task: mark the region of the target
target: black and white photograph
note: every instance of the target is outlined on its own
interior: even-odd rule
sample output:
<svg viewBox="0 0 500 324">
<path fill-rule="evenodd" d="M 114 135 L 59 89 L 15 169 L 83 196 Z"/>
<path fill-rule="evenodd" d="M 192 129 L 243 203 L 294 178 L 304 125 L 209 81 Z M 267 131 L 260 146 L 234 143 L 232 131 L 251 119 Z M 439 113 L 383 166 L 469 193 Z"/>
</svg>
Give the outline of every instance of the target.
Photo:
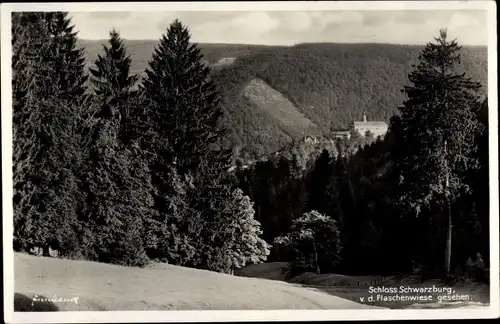
<svg viewBox="0 0 500 324">
<path fill-rule="evenodd" d="M 1 6 L 2 110 L 2 172 L 4 303 L 5 323 L 305 320 L 491 318 L 499 317 L 498 125 L 496 5 L 494 1 L 422 1 L 254 2 L 9 3 Z"/>
</svg>

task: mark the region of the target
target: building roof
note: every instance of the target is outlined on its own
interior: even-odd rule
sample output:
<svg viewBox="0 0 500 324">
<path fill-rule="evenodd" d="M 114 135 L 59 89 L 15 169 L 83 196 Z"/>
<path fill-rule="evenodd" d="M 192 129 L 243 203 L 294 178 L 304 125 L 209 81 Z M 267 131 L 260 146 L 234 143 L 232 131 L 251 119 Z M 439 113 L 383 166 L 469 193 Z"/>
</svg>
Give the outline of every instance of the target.
<svg viewBox="0 0 500 324">
<path fill-rule="evenodd" d="M 361 121 L 353 121 L 353 125 L 356 127 L 385 127 L 389 126 L 384 122 L 380 121 L 369 121 L 365 122 Z"/>
</svg>

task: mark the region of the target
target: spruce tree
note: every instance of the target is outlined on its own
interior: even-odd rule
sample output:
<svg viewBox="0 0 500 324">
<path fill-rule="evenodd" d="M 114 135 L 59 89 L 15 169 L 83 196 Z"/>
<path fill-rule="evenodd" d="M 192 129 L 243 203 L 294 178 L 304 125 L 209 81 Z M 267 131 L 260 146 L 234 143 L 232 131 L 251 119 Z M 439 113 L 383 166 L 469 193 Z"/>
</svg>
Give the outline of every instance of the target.
<svg viewBox="0 0 500 324">
<path fill-rule="evenodd" d="M 96 69 L 90 67 L 91 79 L 95 93 L 99 96 L 110 98 L 118 97 L 122 94 L 127 94 L 136 84 L 138 77 L 130 74 L 131 58 L 126 52 L 122 39 L 117 31 L 114 28 L 109 34 L 110 38 L 108 41 L 109 47 L 103 43 L 104 58 L 100 54 L 95 62 Z"/>
<path fill-rule="evenodd" d="M 414 215 L 418 215 L 421 209 L 430 207 L 432 203 L 439 204 L 442 208 L 446 223 L 445 273 L 450 274 L 452 226 L 451 206 L 461 190 L 467 189 L 463 178 L 466 170 L 475 167 L 475 161 L 470 157 L 476 146 L 474 140 L 480 128 L 473 108 L 477 105 L 479 85 L 457 71 L 460 63 L 460 47 L 455 40 L 449 41 L 446 30 L 441 30 L 439 37 L 435 39 L 435 43 L 428 43 L 419 57 L 419 64 L 414 67 L 414 71 L 408 76 L 412 86 L 406 86 L 403 91 L 408 98 L 400 109 L 399 130 L 398 135 L 404 149 L 398 157 L 398 165 L 402 181 L 400 186 L 401 200 Z"/>
<path fill-rule="evenodd" d="M 84 54 L 82 49 L 77 48 L 76 35 L 66 12 L 39 12 L 35 13 L 14 13 L 12 18 L 13 44 L 13 79 L 14 185 L 14 237 L 16 246 L 23 250 L 28 250 L 34 246 L 43 246 L 44 254 L 48 256 L 49 246 L 64 254 L 71 254 L 76 247 L 75 229 L 79 202 L 77 173 L 81 165 L 80 129 L 85 117 L 84 105 L 86 77 L 84 73 Z"/>
<path fill-rule="evenodd" d="M 153 183 L 155 187 L 155 206 L 157 221 L 162 224 L 161 228 L 171 231 L 168 235 L 163 235 L 183 244 L 168 244 L 171 248 L 166 254 L 177 263 L 194 265 L 205 256 L 192 254 L 193 250 L 202 251 L 200 234 L 205 223 L 211 222 L 220 211 L 221 203 L 230 198 L 233 181 L 226 171 L 230 165 L 231 150 L 220 145 L 227 131 L 221 127 L 222 110 L 219 95 L 213 82 L 209 78 L 210 70 L 202 61 L 200 50 L 195 44 L 191 44 L 189 31 L 176 19 L 169 27 L 154 52 L 141 87 L 142 95 L 147 106 L 148 126 L 147 140 L 144 147 L 149 157 Z M 177 185 L 185 187 L 187 191 L 175 189 Z M 184 261 L 171 255 L 184 255 Z M 171 249 L 178 246 L 177 253 Z"/>
<path fill-rule="evenodd" d="M 195 259 L 199 258 L 198 251 L 202 225 L 200 213 L 191 206 L 190 193 L 192 189 L 192 179 L 190 175 L 180 176 L 172 166 L 167 171 L 161 174 L 157 173 L 155 175 L 157 182 L 153 183 L 154 187 L 154 209 L 150 218 L 146 220 L 145 226 L 146 236 L 146 249 L 148 256 L 152 259 L 159 261 L 177 265 L 195 267 L 199 262 Z M 165 179 L 165 183 L 159 187 L 161 179 Z M 166 178 L 160 178 L 162 174 Z"/>
<path fill-rule="evenodd" d="M 233 193 L 236 188 L 237 182 L 233 174 L 226 171 L 231 164 L 231 149 L 223 144 L 227 131 L 223 126 L 223 113 L 218 92 L 213 82 L 209 77 L 210 70 L 202 61 L 202 56 L 198 47 L 190 42 L 189 31 L 176 19 L 169 27 L 155 51 L 142 85 L 143 96 L 148 102 L 148 115 L 150 127 L 146 149 L 150 154 L 153 180 L 156 189 L 155 208 L 158 212 L 156 227 L 168 230 L 161 238 L 172 243 L 162 244 L 170 248 L 164 253 L 169 262 L 219 271 L 226 271 L 224 267 L 214 267 L 221 259 L 232 255 L 227 246 L 219 244 L 220 224 L 221 220 L 236 222 L 240 214 L 235 210 Z M 240 245 L 259 243 L 252 241 L 252 236 L 244 236 L 238 239 Z M 257 255 L 247 255 L 243 259 L 261 258 L 256 251 Z M 227 213 L 228 208 L 234 212 Z"/>
<path fill-rule="evenodd" d="M 29 238 L 30 234 L 30 218 L 28 213 L 31 208 L 30 199 L 34 192 L 29 182 L 34 170 L 35 159 L 40 146 L 36 127 L 31 127 L 31 120 L 35 121 L 39 119 L 40 112 L 32 107 L 37 101 L 34 93 L 36 89 L 33 85 L 36 75 L 37 59 L 42 52 L 47 51 L 49 34 L 47 28 L 40 17 L 35 13 L 12 13 L 12 73 L 13 117 L 13 172 L 14 198 L 13 202 L 14 212 L 14 249 L 19 250 L 29 250 L 33 240 Z"/>
<path fill-rule="evenodd" d="M 85 196 L 85 207 L 81 212 L 82 230 L 88 233 L 81 238 L 86 248 L 82 253 L 86 259 L 109 263 L 142 266 L 148 263 L 146 252 L 145 228 L 148 221 L 152 216 L 152 206 L 153 202 L 150 176 L 148 167 L 144 160 L 137 143 L 126 146 L 122 145 L 118 139 L 119 125 L 116 119 L 99 116 L 95 116 L 95 127 L 91 134 L 93 138 L 86 161 L 86 165 L 83 179 L 83 192 Z"/>
<path fill-rule="evenodd" d="M 103 262 L 142 266 L 149 262 L 147 254 L 151 245 L 151 236 L 147 235 L 154 213 L 152 209 L 153 201 L 150 174 L 144 155 L 139 149 L 139 139 L 134 132 L 138 130 L 135 126 L 140 125 L 139 98 L 132 90 L 138 77 L 130 74 L 131 58 L 127 56 L 123 43 L 117 31 L 111 30 L 110 35 L 109 46 L 103 45 L 105 56 L 99 55 L 95 63 L 96 69 L 91 68 L 91 80 L 95 94 L 93 102 L 93 115 L 90 123 L 92 127 L 89 138 L 84 180 L 84 188 L 86 196 L 86 209 L 82 211 L 83 227 L 88 235 L 84 237 L 86 247 L 85 258 Z"/>
<path fill-rule="evenodd" d="M 107 45 L 103 44 L 104 56 L 99 55 L 96 61 L 94 62 L 95 68 L 90 68 L 92 87 L 97 98 L 101 103 L 99 114 L 103 117 L 113 117 L 118 119 L 120 124 L 119 128 L 119 138 L 122 143 L 129 144 L 138 138 L 143 116 L 143 109 L 140 108 L 141 103 L 138 99 L 137 93 L 133 90 L 138 80 L 138 76 L 130 73 L 131 63 L 131 56 L 127 54 L 123 41 L 117 31 L 114 28 L 110 33 L 110 38 Z"/>
<path fill-rule="evenodd" d="M 158 45 L 155 49 L 142 85 L 146 97 L 152 101 L 149 110 L 150 122 L 158 140 L 167 140 L 167 143 L 161 144 L 164 157 L 167 163 L 175 163 L 180 175 L 197 167 L 210 151 L 209 149 L 219 142 L 224 136 L 227 131 L 219 126 L 223 113 L 220 103 L 220 97 L 213 81 L 209 79 L 210 68 L 201 62 L 203 57 L 196 44 L 191 44 L 189 31 L 176 19 L 170 26 Z"/>
</svg>

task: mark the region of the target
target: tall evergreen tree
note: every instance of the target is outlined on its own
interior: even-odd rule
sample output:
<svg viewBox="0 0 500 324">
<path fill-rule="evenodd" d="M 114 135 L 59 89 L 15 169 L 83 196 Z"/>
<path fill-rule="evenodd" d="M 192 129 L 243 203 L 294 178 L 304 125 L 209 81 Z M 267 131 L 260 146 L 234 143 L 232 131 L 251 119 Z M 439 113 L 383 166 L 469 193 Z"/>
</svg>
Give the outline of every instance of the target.
<svg viewBox="0 0 500 324">
<path fill-rule="evenodd" d="M 85 257 L 103 262 L 142 266 L 149 262 L 147 253 L 154 255 L 151 251 L 152 246 L 156 248 L 154 241 L 152 223 L 155 219 L 155 213 L 152 209 L 153 193 L 149 171 L 144 155 L 138 150 L 139 140 L 139 126 L 143 122 L 140 109 L 141 99 L 133 90 L 138 76 L 130 74 L 131 60 L 117 31 L 110 31 L 109 47 L 103 44 L 104 56 L 99 55 L 95 63 L 96 69 L 90 68 L 91 80 L 95 94 L 91 133 L 84 180 L 84 188 L 86 195 L 86 208 L 82 213 L 83 225 L 88 235 L 83 238 L 87 247 Z"/>
<path fill-rule="evenodd" d="M 178 174 L 174 167 L 170 167 L 163 173 L 159 173 L 153 174 L 158 182 L 153 183 L 154 210 L 150 218 L 145 221 L 146 230 L 146 248 L 148 256 L 152 259 L 173 264 L 193 267 L 198 264 L 197 255 L 201 233 L 203 226 L 201 217 L 199 211 L 195 210 L 191 205 L 192 178 L 189 174 L 182 176 Z M 162 186 L 158 185 L 163 178 L 165 182 Z"/>
<path fill-rule="evenodd" d="M 96 69 L 90 67 L 91 76 L 91 80 L 94 90 L 97 95 L 109 98 L 113 98 L 119 96 L 124 93 L 127 94 L 136 84 L 138 76 L 130 74 L 131 59 L 130 55 L 127 55 L 125 47 L 119 34 L 114 28 L 109 34 L 110 38 L 108 41 L 109 47 L 103 43 L 104 58 L 100 54 L 95 62 Z"/>
<path fill-rule="evenodd" d="M 139 98 L 133 90 L 138 80 L 138 75 L 134 75 L 130 73 L 131 61 L 131 56 L 127 54 L 123 41 L 117 31 L 114 28 L 110 33 L 110 38 L 107 45 L 103 43 L 104 56 L 99 55 L 95 63 L 95 68 L 90 68 L 91 77 L 90 79 L 97 98 L 101 103 L 97 115 L 108 118 L 111 117 L 118 119 L 119 123 L 119 138 L 122 143 L 128 144 L 133 140 L 137 139 L 143 116 L 144 111 L 140 107 L 140 103 Z"/>
<path fill-rule="evenodd" d="M 450 274 L 452 226 L 451 206 L 462 189 L 466 188 L 464 177 L 465 171 L 476 165 L 470 154 L 475 148 L 474 140 L 480 128 L 474 111 L 478 98 L 477 92 L 481 86 L 477 83 L 473 82 L 463 74 L 456 72 L 460 59 L 460 47 L 457 42 L 448 40 L 446 30 L 441 30 L 439 38 L 435 39 L 436 43 L 428 43 L 419 57 L 419 63 L 408 77 L 412 85 L 403 89 L 408 98 L 400 109 L 401 115 L 399 122 L 400 131 L 398 135 L 405 148 L 397 158 L 402 180 L 400 189 L 402 201 L 409 206 L 406 209 L 417 215 L 422 208 L 430 207 L 432 203 L 438 203 L 444 211 L 446 223 L 445 273 Z"/>
<path fill-rule="evenodd" d="M 85 258 L 102 262 L 129 265 L 143 266 L 149 261 L 146 255 L 145 225 L 152 216 L 152 191 L 149 170 L 135 142 L 128 146 L 122 146 L 118 139 L 119 125 L 116 119 L 99 116 L 95 122 L 96 126 L 92 134 L 94 138 L 87 157 L 83 185 L 86 203 L 80 218 L 85 235 L 81 238 L 82 244 L 87 247 L 82 253 Z"/>
<path fill-rule="evenodd" d="M 221 125 L 223 113 L 218 92 L 213 82 L 209 77 L 210 70 L 202 61 L 200 50 L 195 44 L 191 44 L 189 31 L 176 19 L 169 27 L 154 52 L 141 87 L 147 106 L 149 131 L 145 148 L 150 157 L 152 177 L 155 188 L 155 207 L 158 219 L 156 225 L 171 232 L 165 236 L 183 244 L 168 245 L 179 248 L 177 252 L 169 250 L 168 255 L 182 255 L 182 258 L 170 257 L 169 261 L 199 267 L 207 267 L 206 245 L 212 242 L 204 240 L 213 235 L 213 224 L 220 216 L 235 187 L 235 182 L 232 175 L 226 172 L 231 162 L 231 149 L 221 145 L 227 131 Z M 180 180 L 185 191 L 175 189 Z"/>
<path fill-rule="evenodd" d="M 36 127 L 30 127 L 33 121 L 39 120 L 40 112 L 32 107 L 36 100 L 34 83 L 37 75 L 35 67 L 40 53 L 46 51 L 48 46 L 48 31 L 41 18 L 35 13 L 12 13 L 12 73 L 13 117 L 13 150 L 14 218 L 14 248 L 21 250 L 29 249 L 31 244 L 28 238 L 30 230 L 29 225 L 30 220 L 28 213 L 31 208 L 30 197 L 33 193 L 33 188 L 29 184 L 30 178 L 33 174 L 36 154 L 41 149 L 37 139 L 38 133 Z"/>
<path fill-rule="evenodd" d="M 36 13 L 14 13 L 12 22 L 13 38 L 13 92 L 14 114 L 13 118 L 14 138 L 14 236 L 17 248 L 28 250 L 33 246 L 42 246 L 46 256 L 49 251 L 49 246 L 59 250 L 61 254 L 70 253 L 75 246 L 74 229 L 79 202 L 77 173 L 81 165 L 80 129 L 85 122 L 84 99 L 86 76 L 84 72 L 84 52 L 76 46 L 77 38 L 66 12 L 38 12 Z"/>
<path fill-rule="evenodd" d="M 149 114 L 154 146 L 162 146 L 155 152 L 160 152 L 166 163 L 175 165 L 181 175 L 186 172 L 197 168 L 207 155 L 212 153 L 210 149 L 220 142 L 226 132 L 219 124 L 223 113 L 220 103 L 220 98 L 214 83 L 209 77 L 210 69 L 202 61 L 203 56 L 196 44 L 191 44 L 189 30 L 176 19 L 170 26 L 158 45 L 155 49 L 144 79 L 142 85 L 145 95 L 150 101 Z M 224 159 L 229 159 L 231 152 L 225 152 Z"/>
</svg>

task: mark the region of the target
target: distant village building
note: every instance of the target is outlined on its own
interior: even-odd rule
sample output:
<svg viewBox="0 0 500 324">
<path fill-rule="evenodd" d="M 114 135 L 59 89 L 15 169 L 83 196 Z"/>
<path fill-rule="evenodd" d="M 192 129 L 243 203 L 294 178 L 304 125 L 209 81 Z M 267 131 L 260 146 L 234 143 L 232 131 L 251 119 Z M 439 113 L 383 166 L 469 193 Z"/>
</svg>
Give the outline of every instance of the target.
<svg viewBox="0 0 500 324">
<path fill-rule="evenodd" d="M 374 138 L 385 135 L 388 129 L 388 125 L 384 122 L 380 121 L 367 121 L 366 116 L 367 115 L 363 115 L 363 121 L 353 121 L 348 129 L 351 131 L 356 131 L 360 133 L 364 137 L 368 132 L 372 133 Z"/>
<path fill-rule="evenodd" d="M 350 139 L 351 133 L 349 130 L 336 130 L 332 132 L 332 136 L 335 138 L 339 138 Z"/>
<path fill-rule="evenodd" d="M 318 139 L 314 136 L 307 135 L 309 136 L 305 136 L 304 141 L 305 143 L 316 144 L 318 143 Z"/>
<path fill-rule="evenodd" d="M 234 62 L 236 59 L 236 57 L 223 57 L 222 59 L 221 57 L 217 63 L 218 64 L 230 64 L 234 63 Z"/>
<path fill-rule="evenodd" d="M 363 115 L 363 121 L 354 121 L 350 124 L 348 129 L 340 129 L 332 131 L 331 138 L 323 139 L 325 138 L 318 138 L 314 136 L 310 135 L 305 136 L 302 140 L 306 143 L 313 144 L 323 143 L 321 144 L 329 143 L 333 144 L 335 139 L 350 139 L 353 132 L 358 132 L 362 137 L 366 136 L 369 131 L 372 134 L 374 138 L 385 135 L 388 130 L 388 126 L 385 122 L 379 121 L 367 121 L 366 115 Z"/>
</svg>

